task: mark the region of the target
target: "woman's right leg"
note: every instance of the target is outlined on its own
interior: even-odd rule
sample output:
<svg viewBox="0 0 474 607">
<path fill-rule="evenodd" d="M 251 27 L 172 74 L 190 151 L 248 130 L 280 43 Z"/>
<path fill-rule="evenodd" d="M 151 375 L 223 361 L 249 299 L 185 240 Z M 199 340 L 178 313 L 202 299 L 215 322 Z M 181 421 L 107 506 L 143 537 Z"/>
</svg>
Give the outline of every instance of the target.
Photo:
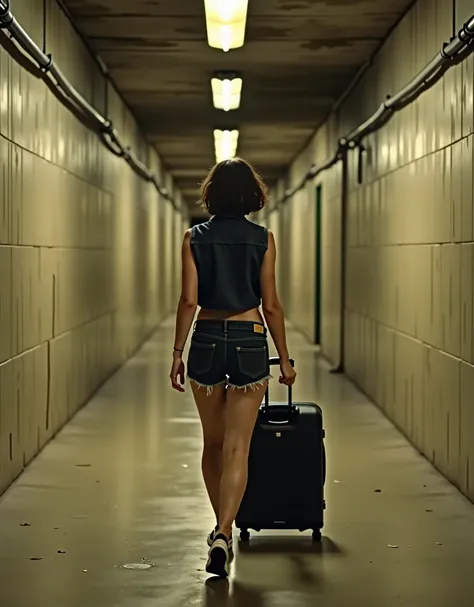
<svg viewBox="0 0 474 607">
<path fill-rule="evenodd" d="M 248 460 L 250 444 L 259 408 L 262 402 L 267 386 L 267 380 L 254 389 L 228 389 L 227 394 L 225 414 L 225 433 L 223 453 L 223 468 L 220 492 L 219 515 L 219 532 L 224 534 L 227 539 L 231 537 L 232 527 L 246 489 L 248 474 Z"/>
</svg>

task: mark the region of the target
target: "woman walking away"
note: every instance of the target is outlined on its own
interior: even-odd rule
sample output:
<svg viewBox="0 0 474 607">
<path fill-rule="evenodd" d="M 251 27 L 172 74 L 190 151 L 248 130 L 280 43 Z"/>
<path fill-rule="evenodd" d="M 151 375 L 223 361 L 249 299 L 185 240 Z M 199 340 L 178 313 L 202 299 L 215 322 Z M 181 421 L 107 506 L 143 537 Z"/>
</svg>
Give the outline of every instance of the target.
<svg viewBox="0 0 474 607">
<path fill-rule="evenodd" d="M 268 230 L 249 221 L 246 216 L 262 209 L 267 201 L 267 187 L 249 164 L 240 158 L 219 162 L 210 172 L 201 187 L 201 203 L 212 217 L 208 222 L 196 226 L 185 233 L 182 248 L 182 291 L 178 306 L 172 368 L 170 376 L 173 389 L 183 392 L 185 368 L 182 356 L 197 306 L 200 310 L 192 335 L 188 361 L 188 375 L 202 425 L 204 444 L 202 463 L 203 477 L 218 524 L 208 537 L 209 556 L 206 572 L 222 577 L 229 576 L 233 524 L 246 488 L 249 447 L 259 408 L 270 378 L 268 354 L 267 331 L 259 308 L 262 303 L 263 314 L 281 360 L 280 383 L 290 386 L 295 382 L 296 374 L 289 361 L 283 313 L 276 291 L 275 278 L 276 249 L 273 235 Z"/>
</svg>

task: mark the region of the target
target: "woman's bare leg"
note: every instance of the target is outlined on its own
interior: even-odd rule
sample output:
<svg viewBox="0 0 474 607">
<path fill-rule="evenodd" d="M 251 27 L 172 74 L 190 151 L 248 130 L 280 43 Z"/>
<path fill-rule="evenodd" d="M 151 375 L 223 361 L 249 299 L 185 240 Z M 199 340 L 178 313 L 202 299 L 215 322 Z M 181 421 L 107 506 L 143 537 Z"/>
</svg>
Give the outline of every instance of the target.
<svg viewBox="0 0 474 607">
<path fill-rule="evenodd" d="M 207 394 L 206 388 L 199 388 L 191 381 L 191 386 L 202 424 L 204 444 L 202 459 L 202 472 L 209 497 L 218 522 L 220 490 L 223 461 L 223 449 L 225 429 L 226 390 L 223 384 L 214 387 L 211 394 Z"/>
<path fill-rule="evenodd" d="M 247 481 L 249 448 L 259 408 L 264 396 L 267 383 L 254 390 L 228 389 L 225 413 L 225 433 L 223 453 L 223 468 L 221 484 L 219 514 L 218 518 L 219 526 L 219 532 L 230 538 L 234 521 L 246 489 Z"/>
</svg>

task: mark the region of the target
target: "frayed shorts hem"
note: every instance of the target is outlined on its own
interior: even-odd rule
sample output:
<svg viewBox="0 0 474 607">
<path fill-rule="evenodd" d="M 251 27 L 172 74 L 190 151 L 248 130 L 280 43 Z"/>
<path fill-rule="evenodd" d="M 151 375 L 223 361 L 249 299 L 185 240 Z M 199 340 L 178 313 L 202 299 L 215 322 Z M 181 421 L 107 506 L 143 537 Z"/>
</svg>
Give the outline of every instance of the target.
<svg viewBox="0 0 474 607">
<path fill-rule="evenodd" d="M 188 380 L 192 383 L 199 389 L 201 388 L 206 389 L 208 395 L 212 394 L 214 387 L 221 385 L 226 384 L 229 389 L 236 390 L 242 390 L 245 392 L 248 390 L 256 390 L 267 382 L 274 377 L 270 374 L 254 382 L 250 382 L 250 383 L 239 386 L 231 383 L 226 379 L 215 384 L 210 385 L 204 384 L 188 376 Z"/>
</svg>

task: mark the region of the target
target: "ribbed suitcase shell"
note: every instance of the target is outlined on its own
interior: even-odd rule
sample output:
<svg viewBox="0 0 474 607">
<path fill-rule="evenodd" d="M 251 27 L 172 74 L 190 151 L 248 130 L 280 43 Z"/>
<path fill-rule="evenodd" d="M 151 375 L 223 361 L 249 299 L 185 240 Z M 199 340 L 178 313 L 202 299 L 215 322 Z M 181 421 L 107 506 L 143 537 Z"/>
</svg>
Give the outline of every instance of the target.
<svg viewBox="0 0 474 607">
<path fill-rule="evenodd" d="M 288 420 L 288 403 L 272 403 L 266 410 L 265 405 L 261 406 L 252 439 L 249 458 L 249 471 L 247 488 L 236 519 L 236 525 L 241 531 L 241 538 L 246 541 L 249 537 L 248 530 L 279 529 L 313 530 L 313 538 L 319 540 L 324 519 L 324 489 L 326 466 L 322 412 L 319 406 L 313 403 L 294 403 L 297 412 Z"/>
</svg>

